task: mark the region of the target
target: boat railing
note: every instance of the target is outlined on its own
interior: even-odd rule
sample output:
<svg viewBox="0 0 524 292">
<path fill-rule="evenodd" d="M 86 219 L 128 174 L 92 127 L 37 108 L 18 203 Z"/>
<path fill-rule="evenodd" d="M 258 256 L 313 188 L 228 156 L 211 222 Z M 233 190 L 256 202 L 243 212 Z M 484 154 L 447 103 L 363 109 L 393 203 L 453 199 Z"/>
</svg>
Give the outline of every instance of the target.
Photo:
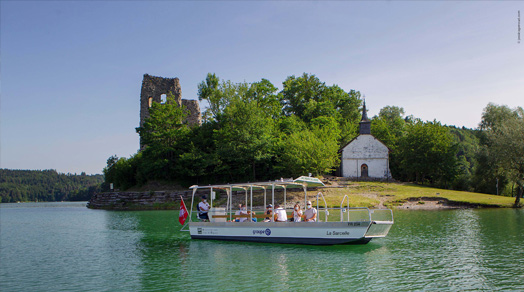
<svg viewBox="0 0 524 292">
<path fill-rule="evenodd" d="M 322 207 L 318 209 L 319 213 L 325 212 L 327 214 L 324 218 L 328 218 L 331 220 L 325 219 L 324 221 L 320 220 L 318 222 L 338 221 L 343 222 L 357 222 L 361 221 L 374 222 L 393 222 L 393 215 L 392 210 L 388 209 L 370 209 L 366 207 L 349 207 Z M 338 220 L 336 215 L 334 216 L 328 217 L 330 211 L 335 212 L 334 215 L 338 211 L 339 213 Z"/>
<path fill-rule="evenodd" d="M 320 213 L 325 213 L 324 220 L 318 220 L 318 222 L 365 222 L 388 223 L 393 223 L 393 214 L 391 209 L 371 209 L 364 207 L 331 207 L 319 206 L 317 210 Z M 271 215 L 266 215 L 264 209 L 253 208 L 252 213 L 248 215 L 240 215 L 224 210 L 224 208 L 216 208 L 216 210 L 210 212 L 210 222 L 225 222 L 232 221 L 237 218 L 247 217 L 247 218 L 250 223 L 253 218 L 259 222 L 266 217 L 271 217 Z M 187 223 L 182 228 L 183 231 L 187 231 Z M 288 216 L 292 216 L 293 212 L 287 210 Z M 330 216 L 330 212 L 331 210 L 334 216 Z M 337 219 L 337 213 L 341 214 Z"/>
<path fill-rule="evenodd" d="M 317 207 L 317 212 L 319 212 L 321 211 L 319 205 L 319 195 L 321 196 L 324 202 L 323 210 L 325 215 L 325 222 L 329 221 L 328 220 L 329 212 L 329 208 L 327 208 L 327 203 L 324 196 L 322 192 L 318 192 L 316 197 Z M 317 221 L 321 221 L 318 219 L 317 217 Z M 317 215 L 318 217 L 318 214 Z"/>
<path fill-rule="evenodd" d="M 341 202 L 340 207 L 340 220 L 342 223 L 343 219 L 343 214 L 348 208 L 349 210 L 349 199 L 348 195 L 344 195 L 344 196 Z M 346 200 L 347 198 L 347 208 L 343 208 L 344 201 Z M 348 222 L 349 220 L 349 212 L 347 212 L 348 218 Z"/>
</svg>

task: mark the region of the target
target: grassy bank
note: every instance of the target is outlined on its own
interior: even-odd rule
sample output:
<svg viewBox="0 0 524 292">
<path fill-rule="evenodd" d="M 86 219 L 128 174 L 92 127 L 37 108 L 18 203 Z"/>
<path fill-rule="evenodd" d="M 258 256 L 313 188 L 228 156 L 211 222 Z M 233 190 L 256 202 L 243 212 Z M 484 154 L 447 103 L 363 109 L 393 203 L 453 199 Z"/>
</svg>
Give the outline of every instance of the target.
<svg viewBox="0 0 524 292">
<path fill-rule="evenodd" d="M 328 206 L 339 206 L 343 198 L 347 193 L 351 207 L 357 206 L 374 207 L 381 205 L 389 207 L 394 207 L 399 206 L 408 201 L 413 200 L 418 200 L 423 201 L 430 198 L 433 199 L 447 200 L 451 204 L 468 206 L 473 207 L 512 207 L 515 199 L 511 197 L 507 197 L 468 192 L 440 189 L 404 183 L 361 182 L 353 182 L 348 185 L 343 187 L 324 188 L 322 191 L 324 193 Z M 315 195 L 311 193 L 308 195 Z"/>
</svg>

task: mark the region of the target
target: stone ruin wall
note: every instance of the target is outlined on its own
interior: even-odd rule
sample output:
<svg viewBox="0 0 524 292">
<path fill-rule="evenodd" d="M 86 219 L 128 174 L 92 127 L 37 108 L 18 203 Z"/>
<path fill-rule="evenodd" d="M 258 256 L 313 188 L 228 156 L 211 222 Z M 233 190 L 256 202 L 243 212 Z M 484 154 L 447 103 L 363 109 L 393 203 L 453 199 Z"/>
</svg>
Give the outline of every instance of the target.
<svg viewBox="0 0 524 292">
<path fill-rule="evenodd" d="M 201 120 L 201 113 L 198 100 L 190 100 L 182 99 L 181 101 L 183 106 L 185 106 L 189 112 L 189 114 L 186 119 L 187 123 L 190 125 L 201 125 L 202 121 Z"/>
<path fill-rule="evenodd" d="M 178 78 L 167 78 L 152 76 L 148 74 L 144 74 L 142 84 L 140 99 L 140 127 L 142 127 L 144 122 L 149 116 L 149 101 L 151 97 L 153 102 L 162 103 L 161 96 L 164 94 L 172 93 L 174 96 L 176 101 L 179 105 L 183 105 L 188 109 L 189 113 L 185 121 L 191 126 L 197 125 L 201 125 L 201 114 L 198 100 L 190 100 L 182 99 L 182 95 L 180 83 Z M 143 148 L 142 142 L 140 147 Z"/>
<path fill-rule="evenodd" d="M 146 74 L 144 74 L 142 84 L 140 99 L 140 128 L 144 122 L 149 116 L 149 98 L 152 97 L 153 102 L 161 103 L 161 95 L 171 93 L 173 94 L 178 104 L 181 104 L 181 98 L 182 96 L 180 83 L 178 78 L 167 78 L 157 77 Z"/>
</svg>

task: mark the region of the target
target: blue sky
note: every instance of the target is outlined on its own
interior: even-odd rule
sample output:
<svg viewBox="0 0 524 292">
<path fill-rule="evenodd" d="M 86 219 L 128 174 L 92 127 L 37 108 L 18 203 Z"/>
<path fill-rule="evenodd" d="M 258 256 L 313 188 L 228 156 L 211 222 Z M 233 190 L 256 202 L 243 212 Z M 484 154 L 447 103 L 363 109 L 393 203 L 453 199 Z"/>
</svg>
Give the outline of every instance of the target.
<svg viewBox="0 0 524 292">
<path fill-rule="evenodd" d="M 67 173 L 101 173 L 109 156 L 129 157 L 137 151 L 140 142 L 134 128 L 139 125 L 139 103 L 142 74 L 180 78 L 183 98 L 197 100 L 197 85 L 212 71 L 224 80 L 254 82 L 265 78 L 281 89 L 286 76 L 312 73 L 329 85 L 336 84 L 345 90 L 355 89 L 365 94 L 370 116 L 376 115 L 383 106 L 392 105 L 403 107 L 407 114 L 426 120 L 436 119 L 444 124 L 476 128 L 480 120 L 483 108 L 490 102 L 516 107 L 524 105 L 524 42 L 518 43 L 518 11 L 524 14 L 524 2 L 414 1 L 401 2 L 311 1 L 193 1 L 0 1 L 0 30 L 1 84 L 0 123 L 1 167 L 15 169 L 53 169 Z"/>
</svg>

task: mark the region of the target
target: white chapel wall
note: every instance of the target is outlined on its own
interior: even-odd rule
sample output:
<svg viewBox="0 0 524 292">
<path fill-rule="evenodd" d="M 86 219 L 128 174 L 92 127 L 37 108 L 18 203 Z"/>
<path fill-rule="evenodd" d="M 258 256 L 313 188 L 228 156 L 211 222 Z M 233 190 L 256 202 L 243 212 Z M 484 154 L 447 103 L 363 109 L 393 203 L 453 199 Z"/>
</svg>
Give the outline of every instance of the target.
<svg viewBox="0 0 524 292">
<path fill-rule="evenodd" d="M 342 150 L 342 176 L 347 177 L 361 177 L 361 168 L 362 164 L 366 164 L 368 167 L 368 176 L 374 178 L 386 178 L 391 177 L 389 169 L 389 149 L 381 142 L 371 135 L 360 135 L 356 138 Z"/>
</svg>

